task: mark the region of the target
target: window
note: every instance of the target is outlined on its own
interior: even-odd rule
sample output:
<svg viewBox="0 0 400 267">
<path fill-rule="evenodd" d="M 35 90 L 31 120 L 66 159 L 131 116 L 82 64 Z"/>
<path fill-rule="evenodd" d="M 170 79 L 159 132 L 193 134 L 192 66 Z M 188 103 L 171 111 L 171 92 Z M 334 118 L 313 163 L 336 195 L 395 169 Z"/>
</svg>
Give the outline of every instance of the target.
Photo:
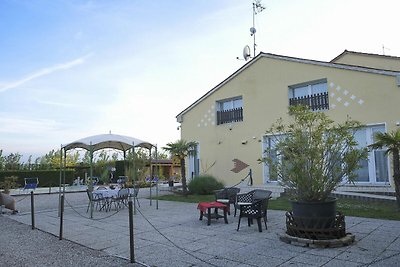
<svg viewBox="0 0 400 267">
<path fill-rule="evenodd" d="M 329 100 L 327 88 L 327 79 L 321 79 L 323 80 L 318 80 L 300 84 L 289 86 L 289 106 L 297 105 L 301 104 L 302 105 L 307 105 L 310 109 L 315 110 L 320 110 L 329 109 Z"/>
<path fill-rule="evenodd" d="M 380 184 L 389 184 L 389 177 L 388 158 L 385 152 L 385 149 L 376 149 L 369 151 L 367 159 L 363 159 L 359 163 L 360 168 L 355 171 L 356 176 L 355 182 L 361 183 Z M 368 126 L 358 129 L 354 133 L 354 137 L 358 144 L 357 148 L 364 148 L 375 142 L 374 135 L 378 132 L 385 132 L 385 125 L 371 125 L 373 126 Z M 267 156 L 267 150 L 274 161 L 283 160 L 282 156 L 276 148 L 276 143 L 286 137 L 285 133 L 276 135 L 268 135 L 263 137 L 263 141 L 262 148 L 264 152 L 263 156 Z M 263 178 L 264 184 L 271 182 L 275 182 L 279 181 L 278 177 L 274 176 L 269 167 L 268 164 L 264 163 L 263 174 Z M 339 159 L 335 161 L 340 164 L 340 158 L 336 155 L 325 155 L 328 157 L 335 157 Z"/>
<path fill-rule="evenodd" d="M 243 121 L 243 104 L 242 97 L 236 97 L 234 98 L 228 99 L 220 101 L 217 102 L 217 125 L 233 122 Z"/>
<path fill-rule="evenodd" d="M 360 162 L 361 167 L 356 171 L 357 175 L 356 182 L 382 183 L 389 183 L 388 159 L 384 149 L 376 149 L 368 152 L 368 159 L 364 160 Z M 385 132 L 385 125 L 376 125 L 374 126 L 370 126 L 360 129 L 355 132 L 355 137 L 358 143 L 359 147 L 365 147 L 375 142 L 374 135 L 378 132 Z"/>
</svg>

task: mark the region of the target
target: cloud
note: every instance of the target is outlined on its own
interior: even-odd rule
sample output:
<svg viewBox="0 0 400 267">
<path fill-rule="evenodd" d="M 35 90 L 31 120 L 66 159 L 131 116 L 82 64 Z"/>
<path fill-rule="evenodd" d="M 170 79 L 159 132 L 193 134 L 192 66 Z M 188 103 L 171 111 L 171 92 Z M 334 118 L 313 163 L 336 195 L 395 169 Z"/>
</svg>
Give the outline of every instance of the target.
<svg viewBox="0 0 400 267">
<path fill-rule="evenodd" d="M 80 58 L 64 63 L 55 65 L 51 67 L 45 68 L 37 71 L 17 81 L 12 82 L 4 85 L 0 85 L 0 93 L 11 89 L 16 88 L 30 81 L 40 77 L 45 76 L 57 71 L 70 69 L 78 65 L 83 64 L 88 57 L 91 56 L 91 53 Z"/>
<path fill-rule="evenodd" d="M 47 132 L 56 130 L 60 126 L 55 121 L 47 119 L 27 119 L 15 117 L 8 116 L 5 114 L 0 114 L 0 125 L 3 125 L 3 127 L 0 127 L 0 133 L 13 134 L 25 133 L 26 134 L 42 134 Z"/>
</svg>

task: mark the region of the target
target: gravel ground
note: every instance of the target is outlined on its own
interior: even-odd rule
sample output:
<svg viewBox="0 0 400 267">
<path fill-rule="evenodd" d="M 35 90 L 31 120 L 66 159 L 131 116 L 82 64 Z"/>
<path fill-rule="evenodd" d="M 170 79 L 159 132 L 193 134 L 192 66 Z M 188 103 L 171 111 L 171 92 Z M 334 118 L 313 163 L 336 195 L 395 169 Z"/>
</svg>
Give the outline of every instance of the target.
<svg viewBox="0 0 400 267">
<path fill-rule="evenodd" d="M 133 267 L 144 266 L 139 264 L 131 264 L 128 260 L 112 256 L 100 251 L 91 249 L 67 240 L 61 240 L 57 237 L 37 229 L 32 230 L 30 226 L 12 220 L 6 216 L 0 215 L 0 266 L 54 266 L 95 266 L 99 267 L 106 266 L 131 266 Z"/>
</svg>

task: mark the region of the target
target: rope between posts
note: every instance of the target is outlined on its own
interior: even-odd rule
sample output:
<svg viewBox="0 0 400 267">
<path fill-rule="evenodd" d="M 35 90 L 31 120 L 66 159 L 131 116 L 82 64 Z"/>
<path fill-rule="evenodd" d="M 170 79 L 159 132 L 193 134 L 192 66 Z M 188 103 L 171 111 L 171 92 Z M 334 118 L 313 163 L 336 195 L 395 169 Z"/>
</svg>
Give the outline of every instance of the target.
<svg viewBox="0 0 400 267">
<path fill-rule="evenodd" d="M 65 197 L 64 195 L 64 199 L 68 206 L 76 213 L 80 216 L 87 219 L 96 221 L 100 221 L 111 217 L 117 214 L 120 210 L 117 209 L 114 213 L 109 215 L 105 217 L 99 218 L 95 218 L 97 219 L 93 218 L 87 217 L 83 215 L 79 212 L 69 203 Z"/>
<path fill-rule="evenodd" d="M 32 196 L 29 194 L 27 195 L 21 199 L 17 200 L 16 199 L 16 203 L 20 202 L 27 198 L 28 197 Z"/>
<path fill-rule="evenodd" d="M 178 249 L 182 251 L 190 256 L 191 256 L 199 260 L 200 261 L 215 267 L 219 267 L 218 266 L 204 260 L 194 255 L 182 248 L 176 244 L 166 236 L 157 229 L 146 217 L 141 211 L 138 207 L 137 209 L 138 211 L 143 217 L 150 225 L 150 226 L 155 230 L 168 241 L 174 246 Z"/>
</svg>

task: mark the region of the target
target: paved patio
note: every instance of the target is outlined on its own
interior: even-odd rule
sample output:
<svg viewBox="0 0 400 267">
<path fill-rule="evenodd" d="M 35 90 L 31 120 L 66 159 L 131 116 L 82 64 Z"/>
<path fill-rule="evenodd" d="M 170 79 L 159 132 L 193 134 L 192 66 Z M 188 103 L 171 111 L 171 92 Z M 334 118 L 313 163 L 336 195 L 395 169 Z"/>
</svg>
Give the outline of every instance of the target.
<svg viewBox="0 0 400 267">
<path fill-rule="evenodd" d="M 281 242 L 278 235 L 284 233 L 285 223 L 284 211 L 269 211 L 268 229 L 259 234 L 256 224 L 250 227 L 247 226 L 246 220 L 242 221 L 240 230 L 236 231 L 238 219 L 232 215 L 228 216 L 229 224 L 225 224 L 223 219 L 215 220 L 208 227 L 206 220 L 200 221 L 197 204 L 160 201 L 157 209 L 154 199 L 150 207 L 150 200 L 145 198 L 149 193 L 142 189 L 139 195 L 140 207 L 134 218 L 135 257 L 137 261 L 149 266 L 313 266 L 397 266 L 400 261 L 400 222 L 384 220 L 350 217 L 346 218 L 347 231 L 356 236 L 356 243 L 346 247 L 324 249 L 291 245 Z M 88 200 L 85 192 L 66 194 L 64 221 L 64 238 L 91 248 L 104 251 L 109 254 L 129 259 L 129 217 L 127 208 L 119 211 L 103 212 L 95 211 L 93 219 L 89 219 L 89 215 L 86 211 Z M 57 210 L 58 194 L 35 195 L 35 224 L 37 228 L 58 236 L 60 221 Z M 17 196 L 17 207 L 21 212 L 8 216 L 17 221 L 31 225 L 30 197 Z"/>
</svg>

